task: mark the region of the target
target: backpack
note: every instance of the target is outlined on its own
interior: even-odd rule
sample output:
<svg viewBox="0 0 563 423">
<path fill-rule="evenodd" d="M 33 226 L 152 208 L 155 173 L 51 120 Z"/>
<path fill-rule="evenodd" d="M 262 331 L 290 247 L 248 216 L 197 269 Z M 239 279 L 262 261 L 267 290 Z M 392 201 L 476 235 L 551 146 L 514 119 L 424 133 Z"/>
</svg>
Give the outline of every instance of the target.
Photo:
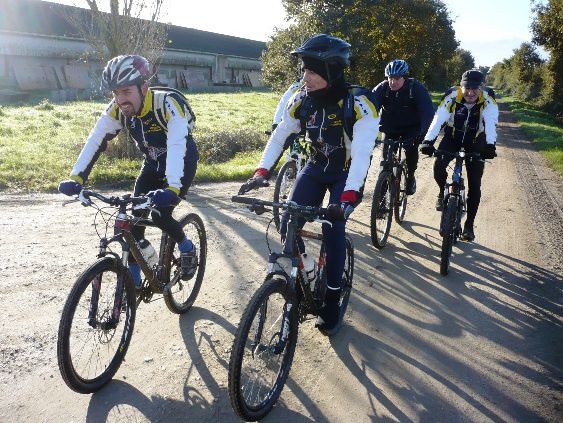
<svg viewBox="0 0 563 423">
<path fill-rule="evenodd" d="M 167 96 L 172 93 L 177 94 L 182 99 L 186 106 L 190 115 L 190 119 L 188 120 L 188 124 L 195 123 L 196 117 L 192 109 L 186 96 L 181 92 L 175 88 L 159 86 L 152 86 L 154 101 L 154 110 L 157 121 L 159 125 L 163 130 L 167 131 L 166 119 L 165 118 L 164 102 Z M 156 92 L 154 91 L 160 91 L 165 93 Z"/>
</svg>

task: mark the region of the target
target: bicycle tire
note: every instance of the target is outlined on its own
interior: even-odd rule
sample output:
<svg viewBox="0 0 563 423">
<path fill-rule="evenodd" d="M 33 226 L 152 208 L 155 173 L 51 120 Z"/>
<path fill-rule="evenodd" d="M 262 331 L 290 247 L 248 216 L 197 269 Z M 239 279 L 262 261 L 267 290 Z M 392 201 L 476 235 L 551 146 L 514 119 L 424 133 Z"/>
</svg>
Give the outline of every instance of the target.
<svg viewBox="0 0 563 423">
<path fill-rule="evenodd" d="M 96 280 L 100 281 L 100 299 L 105 288 L 113 278 L 117 281 L 123 269 L 114 257 L 105 257 L 98 260 L 85 270 L 77 279 L 68 297 L 62 312 L 58 331 L 57 350 L 57 358 L 59 370 L 64 381 L 69 388 L 76 392 L 86 394 L 96 392 L 111 380 L 119 368 L 127 351 L 133 333 L 136 308 L 135 288 L 129 272 L 126 272 L 124 289 L 125 299 L 120 311 L 120 320 L 117 327 L 122 327 L 123 331 L 120 337 L 117 328 L 104 328 L 99 326 L 110 323 L 109 318 L 114 307 L 115 289 L 109 289 L 109 298 L 99 301 L 96 316 L 97 328 L 89 325 L 87 317 L 92 295 L 88 299 L 87 288 Z M 109 363 L 104 366 L 92 365 L 91 360 L 100 359 L 107 349 L 109 353 Z M 86 343 L 100 341 L 101 347 L 91 352 L 86 350 Z M 84 369 L 79 368 L 83 358 L 89 359 Z M 78 328 L 76 342 L 73 335 L 74 328 Z M 115 346 L 110 353 L 109 347 L 111 343 Z M 97 373 L 97 369 L 101 369 L 101 373 Z M 83 305 L 81 299 L 85 300 Z M 83 352 L 87 354 L 82 357 Z"/>
<path fill-rule="evenodd" d="M 448 198 L 446 206 L 443 212 L 440 231 L 442 236 L 441 261 L 440 262 L 440 275 L 448 275 L 451 258 L 452 250 L 455 234 L 455 223 L 458 205 L 457 198 L 453 195 Z"/>
<path fill-rule="evenodd" d="M 352 288 L 353 281 L 354 267 L 354 249 L 352 241 L 350 237 L 346 236 L 346 254 L 344 271 L 343 275 L 343 279 L 342 290 L 340 300 L 340 307 L 339 311 L 340 319 L 344 319 L 343 318 L 346 312 Z"/>
<path fill-rule="evenodd" d="M 391 225 L 393 210 L 394 189 L 392 183 L 392 176 L 390 172 L 384 171 L 379 174 L 375 187 L 372 202 L 370 222 L 371 235 L 372 243 L 376 248 L 381 249 L 386 245 Z"/>
<path fill-rule="evenodd" d="M 298 333 L 298 304 L 293 304 L 290 315 L 288 328 L 289 332 L 283 351 L 277 355 L 272 349 L 276 339 L 279 339 L 279 332 L 273 332 L 280 328 L 282 321 L 280 314 L 289 299 L 289 292 L 286 280 L 279 276 L 274 276 L 265 280 L 264 284 L 253 295 L 243 314 L 236 333 L 230 357 L 228 384 L 231 404 L 236 414 L 245 421 L 253 421 L 260 420 L 270 412 L 279 397 L 287 379 L 294 355 Z M 245 377 L 243 367 L 246 363 L 250 365 L 254 364 L 263 371 L 269 363 L 268 359 L 274 361 L 278 356 L 279 369 L 272 372 L 272 382 L 267 391 L 258 391 L 261 396 L 254 401 L 249 397 L 260 382 L 258 372 L 250 372 L 252 377 Z M 256 316 L 258 319 L 253 340 L 249 339 Z M 274 296 L 278 297 L 279 303 L 272 303 Z M 267 323 L 270 314 L 272 314 L 272 324 Z M 263 345 L 261 340 L 267 340 L 268 345 Z M 263 333 L 264 328 L 272 332 Z"/>
<path fill-rule="evenodd" d="M 274 190 L 273 199 L 274 202 L 279 202 L 288 200 L 294 183 L 297 175 L 297 166 L 295 160 L 289 160 L 281 167 L 277 176 Z M 275 226 L 279 233 L 281 222 L 281 215 L 278 207 L 273 207 L 273 217 Z"/>
<path fill-rule="evenodd" d="M 406 160 L 402 160 L 400 164 L 400 170 L 397 175 L 395 182 L 394 210 L 394 214 L 395 220 L 398 224 L 402 224 L 406 213 L 407 205 L 407 201 L 408 197 L 406 191 L 407 187 L 406 184 L 407 180 L 406 165 Z"/>
<path fill-rule="evenodd" d="M 163 297 L 166 305 L 171 312 L 178 314 L 186 313 L 193 305 L 201 288 L 206 266 L 207 248 L 207 240 L 205 228 L 203 221 L 197 214 L 189 213 L 178 220 L 180 224 L 197 249 L 198 257 L 198 268 L 196 273 L 193 278 L 187 281 L 180 280 L 181 268 L 180 253 L 174 240 L 169 236 L 166 245 L 164 259 L 164 268 L 166 285 L 163 293 Z M 191 288 L 189 283 L 193 281 Z"/>
</svg>

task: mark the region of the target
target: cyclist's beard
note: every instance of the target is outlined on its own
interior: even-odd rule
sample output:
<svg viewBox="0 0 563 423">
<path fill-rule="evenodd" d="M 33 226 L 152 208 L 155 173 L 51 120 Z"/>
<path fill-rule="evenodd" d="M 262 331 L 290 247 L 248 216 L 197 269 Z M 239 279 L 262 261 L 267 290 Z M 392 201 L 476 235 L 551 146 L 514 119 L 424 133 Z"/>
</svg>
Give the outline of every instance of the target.
<svg viewBox="0 0 563 423">
<path fill-rule="evenodd" d="M 128 102 L 126 103 L 118 105 L 121 111 L 126 117 L 130 117 L 136 114 L 136 112 L 132 103 Z"/>
</svg>

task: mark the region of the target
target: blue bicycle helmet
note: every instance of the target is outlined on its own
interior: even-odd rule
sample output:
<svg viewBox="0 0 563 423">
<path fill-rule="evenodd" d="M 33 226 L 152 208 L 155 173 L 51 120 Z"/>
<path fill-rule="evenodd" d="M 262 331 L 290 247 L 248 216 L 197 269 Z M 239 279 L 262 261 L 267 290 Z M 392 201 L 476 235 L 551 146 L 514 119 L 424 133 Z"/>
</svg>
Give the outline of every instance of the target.
<svg viewBox="0 0 563 423">
<path fill-rule="evenodd" d="M 403 60 L 393 60 L 386 65 L 385 70 L 385 77 L 403 77 L 408 74 L 409 68 L 407 62 Z"/>
</svg>

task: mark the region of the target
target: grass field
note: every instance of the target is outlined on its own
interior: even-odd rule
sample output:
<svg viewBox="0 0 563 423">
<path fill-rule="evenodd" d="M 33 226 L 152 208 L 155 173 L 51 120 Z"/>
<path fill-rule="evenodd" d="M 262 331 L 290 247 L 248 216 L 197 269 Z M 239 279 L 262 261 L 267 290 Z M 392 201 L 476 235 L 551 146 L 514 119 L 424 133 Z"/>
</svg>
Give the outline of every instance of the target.
<svg viewBox="0 0 563 423">
<path fill-rule="evenodd" d="M 53 104 L 44 101 L 34 105 L 0 107 L 0 190 L 49 191 L 55 190 L 60 180 L 68 176 L 89 132 L 94 125 L 98 116 L 105 106 L 105 102 L 90 101 Z M 226 135 L 234 133 L 241 135 L 237 146 L 238 154 L 232 159 L 222 163 L 200 162 L 196 179 L 209 181 L 242 179 L 249 177 L 259 160 L 259 153 L 245 152 L 245 140 L 252 151 L 268 140 L 263 131 L 269 129 L 278 98 L 275 94 L 264 92 L 236 93 L 190 94 L 189 100 L 197 116 L 195 138 L 208 143 L 223 146 L 222 151 L 230 149 Z M 118 184 L 130 187 L 138 173 L 142 159 L 121 159 L 102 153 L 90 177 L 90 182 L 98 187 Z"/>
<path fill-rule="evenodd" d="M 22 106 L 0 106 L 0 190 L 19 191 L 54 191 L 60 181 L 68 176 L 89 132 L 106 102 L 72 102 L 53 104 L 44 102 Z M 198 181 L 242 180 L 250 176 L 259 161 L 261 150 L 267 139 L 263 131 L 269 129 L 278 98 L 276 94 L 264 92 L 247 92 L 243 93 L 220 93 L 190 94 L 189 99 L 197 117 L 195 136 L 202 156 L 196 177 Z M 554 168 L 563 174 L 563 128 L 551 117 L 527 104 L 509 97 L 502 98 L 513 111 L 523 129 Z M 113 150 L 111 141 L 107 153 L 101 156 L 90 177 L 90 183 L 100 188 L 114 186 L 131 187 L 139 171 L 142 159 L 123 159 Z M 432 100 L 436 106 L 442 93 L 432 92 Z"/>
</svg>

